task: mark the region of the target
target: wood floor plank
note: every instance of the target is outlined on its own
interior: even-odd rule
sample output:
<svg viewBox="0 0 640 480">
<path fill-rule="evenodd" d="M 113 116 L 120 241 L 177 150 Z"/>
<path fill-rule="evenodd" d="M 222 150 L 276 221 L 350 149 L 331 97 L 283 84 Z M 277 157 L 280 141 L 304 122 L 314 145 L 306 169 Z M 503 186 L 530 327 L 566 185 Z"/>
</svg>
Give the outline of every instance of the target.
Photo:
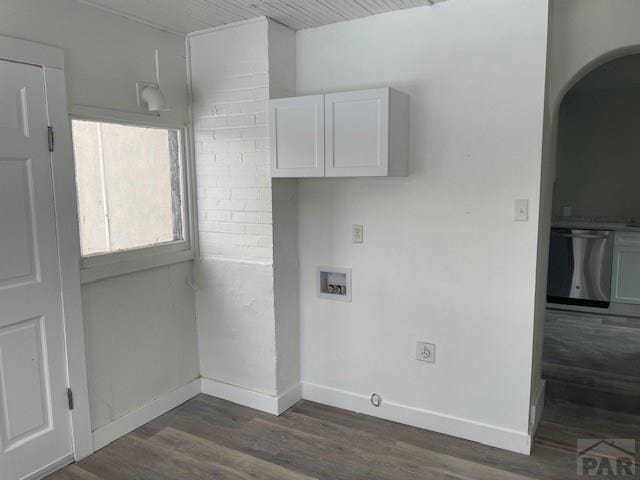
<svg viewBox="0 0 640 480">
<path fill-rule="evenodd" d="M 171 427 L 167 427 L 146 441 L 161 446 L 173 454 L 178 453 L 194 459 L 204 465 L 222 465 L 236 472 L 240 472 L 251 478 L 260 478 L 266 480 L 317 480 L 316 478 L 294 472 L 290 470 L 244 453 L 175 429 Z"/>
<path fill-rule="evenodd" d="M 347 412 L 336 408 L 307 401 L 302 401 L 282 416 L 286 416 L 299 412 L 310 417 L 343 425 L 355 430 L 360 430 L 383 436 L 388 436 L 415 446 L 491 466 L 522 475 L 536 475 L 547 480 L 567 480 L 567 465 L 575 470 L 575 459 L 566 457 L 564 453 L 548 450 L 544 447 L 537 447 L 539 455 L 533 457 L 514 453 L 462 439 L 446 435 L 375 418 L 353 412 Z"/>
<path fill-rule="evenodd" d="M 130 435 L 120 439 L 81 462 L 81 467 L 97 475 L 104 480 L 206 480 L 213 478 L 223 480 L 251 480 L 249 476 L 241 472 L 237 472 L 221 465 L 204 465 L 196 460 L 176 452 L 171 451 L 149 441 L 141 440 Z"/>
<path fill-rule="evenodd" d="M 576 427 L 593 431 L 595 430 L 612 433 L 618 433 L 623 435 L 635 432 L 636 435 L 640 434 L 640 415 L 611 411 L 598 408 L 564 402 L 556 402 L 549 404 L 545 410 L 544 421 L 552 421 L 559 424 Z"/>
<path fill-rule="evenodd" d="M 70 465 L 46 478 L 49 480 L 101 480 L 101 478 L 89 472 L 74 464 L 75 465 Z"/>
<path fill-rule="evenodd" d="M 285 428 L 290 430 L 312 434 L 337 443 L 344 443 L 357 450 L 365 452 L 373 458 L 375 462 L 401 465 L 409 478 L 416 478 L 420 473 L 421 468 L 455 475 L 465 478 L 472 478 L 476 480 L 532 480 L 531 476 L 525 476 L 491 467 L 477 462 L 470 461 L 428 449 L 422 448 L 397 440 L 392 437 L 377 435 L 349 428 L 339 424 L 319 421 L 293 412 L 286 417 L 257 419 L 253 422 L 264 423 L 272 428 Z"/>
<path fill-rule="evenodd" d="M 195 421 L 191 418 L 182 416 L 179 411 L 170 422 L 178 424 L 180 429 L 230 448 L 242 451 L 257 458 L 312 477 L 346 480 L 352 479 L 385 480 L 403 478 L 402 469 L 393 463 L 388 464 L 382 463 L 373 456 L 353 448 L 344 442 L 338 442 L 302 432 L 288 431 L 267 426 L 260 422 L 271 416 L 265 415 L 257 415 L 240 429 L 231 429 L 223 427 L 213 428 L 207 424 L 208 420 Z M 430 480 L 443 478 L 458 479 L 460 476 L 425 468 L 412 478 Z"/>
<path fill-rule="evenodd" d="M 577 480 L 575 450 L 577 438 L 599 438 L 607 432 L 615 433 L 620 439 L 640 432 L 640 417 L 619 415 L 566 404 L 547 406 L 531 456 L 521 455 L 468 441 L 306 401 L 302 401 L 279 417 L 274 416 L 204 395 L 200 395 L 122 438 L 80 462 L 50 476 L 49 480 L 352 480 Z"/>
</svg>

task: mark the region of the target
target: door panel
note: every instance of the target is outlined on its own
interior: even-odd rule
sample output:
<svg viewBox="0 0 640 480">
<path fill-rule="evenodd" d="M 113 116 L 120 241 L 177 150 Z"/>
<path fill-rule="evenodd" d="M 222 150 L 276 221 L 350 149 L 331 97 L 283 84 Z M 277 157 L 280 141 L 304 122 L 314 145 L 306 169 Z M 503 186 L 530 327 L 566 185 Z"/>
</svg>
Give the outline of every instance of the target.
<svg viewBox="0 0 640 480">
<path fill-rule="evenodd" d="M 63 321 L 61 309 L 60 276 L 53 198 L 51 165 L 47 139 L 47 111 L 43 70 L 38 67 L 4 61 L 0 62 L 0 199 L 0 480 L 18 480 L 72 454 L 70 416 L 66 403 L 67 378 Z"/>
<path fill-rule="evenodd" d="M 380 107 L 380 99 L 365 99 L 367 100 L 335 102 L 333 106 L 333 124 L 334 168 L 378 166 L 380 162 L 380 134 L 379 129 Z"/>
<path fill-rule="evenodd" d="M 0 290 L 38 281 L 38 274 L 39 266 L 34 246 L 34 222 L 33 181 L 31 163 L 30 159 L 0 158 L 0 205 L 10 206 L 10 208 L 0 208 L 0 225 L 11 225 L 11 228 L 0 228 L 0 244 L 4 252 L 11 252 L 0 257 Z"/>
<path fill-rule="evenodd" d="M 640 234 L 633 232 L 617 232 L 615 238 L 613 280 L 613 295 L 612 302 L 628 304 L 640 304 Z"/>
<path fill-rule="evenodd" d="M 5 129 L 17 130 L 19 127 L 19 122 L 22 112 L 19 113 L 23 106 L 22 100 L 26 97 L 26 89 L 20 89 L 16 91 L 9 89 L 3 89 L 0 93 L 0 111 L 3 113 L 0 116 L 0 129 Z"/>
<path fill-rule="evenodd" d="M 48 388 L 50 384 L 44 358 L 43 347 L 46 343 L 42 331 L 43 317 L 23 321 L 0 329 L 0 415 L 4 420 L 1 430 L 3 452 L 7 452 L 51 429 L 50 409 L 51 403 Z"/>
<path fill-rule="evenodd" d="M 322 95 L 311 96 L 277 99 L 271 101 L 269 105 L 270 123 L 270 152 L 272 160 L 272 177 L 322 177 L 324 173 L 324 107 Z"/>
<path fill-rule="evenodd" d="M 329 94 L 325 95 L 326 149 L 326 176 L 388 176 L 389 148 L 389 88 Z"/>
<path fill-rule="evenodd" d="M 617 303 L 625 303 L 636 304 L 640 303 L 640 288 L 637 286 L 640 285 L 640 247 L 617 247 L 615 251 L 614 297 L 613 301 Z"/>
</svg>

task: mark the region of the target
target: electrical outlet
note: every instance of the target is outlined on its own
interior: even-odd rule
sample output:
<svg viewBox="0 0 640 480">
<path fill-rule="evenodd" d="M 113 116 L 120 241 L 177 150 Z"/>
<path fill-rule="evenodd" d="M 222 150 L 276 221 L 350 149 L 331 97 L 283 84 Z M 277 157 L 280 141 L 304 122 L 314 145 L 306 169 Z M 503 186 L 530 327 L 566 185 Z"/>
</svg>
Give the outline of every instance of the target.
<svg viewBox="0 0 640 480">
<path fill-rule="evenodd" d="M 418 341 L 416 344 L 416 358 L 417 360 L 429 363 L 435 363 L 436 345 L 431 343 L 424 342 Z"/>
</svg>

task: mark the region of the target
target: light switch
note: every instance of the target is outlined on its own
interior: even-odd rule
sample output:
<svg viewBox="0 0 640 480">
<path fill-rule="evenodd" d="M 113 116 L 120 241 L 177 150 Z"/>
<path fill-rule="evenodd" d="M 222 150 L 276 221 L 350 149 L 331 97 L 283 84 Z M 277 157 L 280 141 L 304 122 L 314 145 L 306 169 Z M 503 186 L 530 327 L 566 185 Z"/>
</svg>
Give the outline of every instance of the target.
<svg viewBox="0 0 640 480">
<path fill-rule="evenodd" d="M 363 225 L 359 225 L 356 224 L 352 225 L 352 243 L 357 244 L 362 244 L 363 242 Z"/>
<path fill-rule="evenodd" d="M 515 204 L 514 221 L 529 221 L 529 203 L 528 199 L 516 199 Z"/>
</svg>

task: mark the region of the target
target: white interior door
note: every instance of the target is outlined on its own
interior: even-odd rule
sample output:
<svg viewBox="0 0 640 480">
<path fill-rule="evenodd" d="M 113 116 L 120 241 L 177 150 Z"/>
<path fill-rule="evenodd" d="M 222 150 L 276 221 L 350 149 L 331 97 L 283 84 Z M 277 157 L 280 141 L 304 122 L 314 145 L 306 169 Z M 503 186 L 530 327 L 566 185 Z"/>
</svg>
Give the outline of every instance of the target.
<svg viewBox="0 0 640 480">
<path fill-rule="evenodd" d="M 38 67 L 0 60 L 0 480 L 30 478 L 33 474 L 68 458 L 72 452 L 70 415 L 66 398 L 67 383 L 64 332 L 61 304 L 59 265 L 54 210 L 51 168 L 47 137 L 47 110 L 43 70 Z"/>
</svg>

